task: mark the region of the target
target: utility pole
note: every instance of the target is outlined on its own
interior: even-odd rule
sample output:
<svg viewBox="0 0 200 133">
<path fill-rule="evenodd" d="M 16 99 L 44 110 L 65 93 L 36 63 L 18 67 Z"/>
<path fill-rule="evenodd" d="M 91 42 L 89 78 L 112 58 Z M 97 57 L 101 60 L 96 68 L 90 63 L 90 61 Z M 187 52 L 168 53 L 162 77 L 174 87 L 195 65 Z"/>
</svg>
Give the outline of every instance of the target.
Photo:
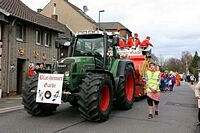
<svg viewBox="0 0 200 133">
<path fill-rule="evenodd" d="M 98 30 L 100 30 L 100 14 L 101 12 L 105 12 L 105 10 L 100 10 L 99 13 L 99 21 Z"/>
</svg>

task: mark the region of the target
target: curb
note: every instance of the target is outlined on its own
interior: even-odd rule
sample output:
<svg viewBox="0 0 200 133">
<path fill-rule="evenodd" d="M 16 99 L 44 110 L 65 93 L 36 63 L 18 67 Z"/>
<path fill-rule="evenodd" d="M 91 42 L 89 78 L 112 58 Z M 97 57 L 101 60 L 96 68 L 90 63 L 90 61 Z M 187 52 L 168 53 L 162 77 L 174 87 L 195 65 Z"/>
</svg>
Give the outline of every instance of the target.
<svg viewBox="0 0 200 133">
<path fill-rule="evenodd" d="M 0 114 L 14 111 L 20 110 L 24 108 L 24 105 L 20 105 L 18 106 L 8 107 L 4 108 L 0 108 Z"/>
</svg>

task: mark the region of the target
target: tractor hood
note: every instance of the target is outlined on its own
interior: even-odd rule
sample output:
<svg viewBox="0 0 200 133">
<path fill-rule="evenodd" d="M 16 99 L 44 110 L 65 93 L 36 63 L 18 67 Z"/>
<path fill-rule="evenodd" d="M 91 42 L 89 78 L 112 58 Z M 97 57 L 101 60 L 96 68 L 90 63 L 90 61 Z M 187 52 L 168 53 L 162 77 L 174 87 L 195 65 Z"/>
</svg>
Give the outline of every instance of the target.
<svg viewBox="0 0 200 133">
<path fill-rule="evenodd" d="M 67 57 L 62 59 L 58 61 L 57 60 L 56 67 L 56 71 L 61 74 L 72 73 L 77 73 L 81 74 L 82 73 L 86 73 L 84 72 L 88 69 L 94 69 L 95 67 L 95 62 L 96 62 L 94 57 L 87 57 L 89 56 L 85 57 L 84 56 L 82 57 Z"/>
</svg>

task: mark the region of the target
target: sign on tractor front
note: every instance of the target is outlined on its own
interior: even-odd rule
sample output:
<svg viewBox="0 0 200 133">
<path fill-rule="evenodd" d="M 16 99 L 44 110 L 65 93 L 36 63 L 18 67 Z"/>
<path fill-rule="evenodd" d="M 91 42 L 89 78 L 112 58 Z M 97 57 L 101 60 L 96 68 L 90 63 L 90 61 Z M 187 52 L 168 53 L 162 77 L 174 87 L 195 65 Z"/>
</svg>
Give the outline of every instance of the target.
<svg viewBox="0 0 200 133">
<path fill-rule="evenodd" d="M 43 103 L 60 104 L 61 104 L 62 89 L 63 83 L 63 79 L 64 75 L 62 74 L 39 74 L 38 81 L 37 91 L 36 98 L 36 102 Z"/>
</svg>

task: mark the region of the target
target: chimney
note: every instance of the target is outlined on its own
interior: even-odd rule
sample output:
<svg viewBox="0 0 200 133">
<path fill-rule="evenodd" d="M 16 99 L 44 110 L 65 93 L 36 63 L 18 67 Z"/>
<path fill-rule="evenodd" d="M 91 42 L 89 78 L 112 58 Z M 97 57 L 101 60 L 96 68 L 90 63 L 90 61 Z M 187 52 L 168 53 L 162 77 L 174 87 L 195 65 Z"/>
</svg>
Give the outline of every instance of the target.
<svg viewBox="0 0 200 133">
<path fill-rule="evenodd" d="M 56 3 L 54 3 L 53 14 L 52 13 L 51 18 L 57 21 L 58 19 L 58 15 L 56 15 Z"/>
<path fill-rule="evenodd" d="M 43 9 L 37 9 L 37 13 L 40 13 L 42 10 Z"/>
</svg>

